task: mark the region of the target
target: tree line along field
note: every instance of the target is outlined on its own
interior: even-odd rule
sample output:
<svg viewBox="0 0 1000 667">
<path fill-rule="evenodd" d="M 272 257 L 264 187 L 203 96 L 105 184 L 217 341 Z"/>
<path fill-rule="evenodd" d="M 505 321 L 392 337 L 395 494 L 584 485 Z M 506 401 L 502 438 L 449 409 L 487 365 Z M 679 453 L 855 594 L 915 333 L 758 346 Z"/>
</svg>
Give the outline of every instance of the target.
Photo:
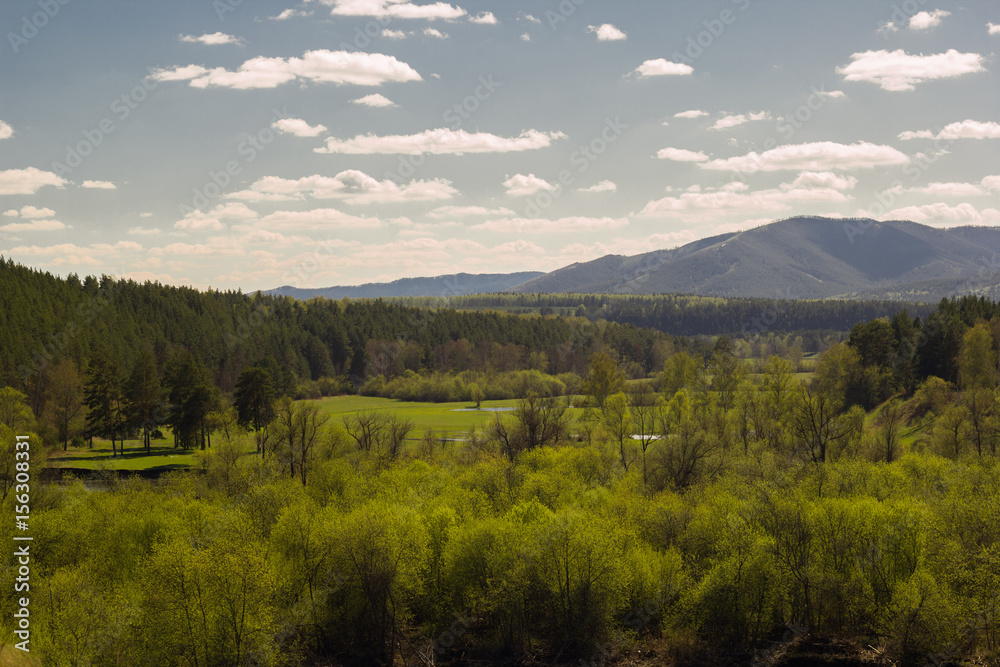
<svg viewBox="0 0 1000 667">
<path fill-rule="evenodd" d="M 53 457 L 87 458 L 91 450 L 131 465 L 136 449 L 169 459 L 189 456 L 192 470 L 165 470 L 156 480 L 110 476 L 100 485 L 73 480 L 32 486 L 32 657 L 42 664 L 242 665 L 381 664 L 791 664 L 832 648 L 857 664 L 989 663 L 998 659 L 996 593 L 1000 570 L 1000 501 L 995 457 L 1000 434 L 997 386 L 1000 307 L 981 298 L 946 300 L 923 319 L 902 313 L 857 324 L 805 362 L 794 336 L 681 338 L 585 318 L 495 316 L 531 337 L 493 347 L 476 339 L 477 316 L 383 305 L 272 302 L 278 310 L 219 348 L 193 346 L 153 305 L 114 357 L 86 335 L 58 344 L 61 351 L 0 389 L 0 521 L 14 522 L 13 434 L 30 433 Z M 350 346 L 361 376 L 336 367 L 315 378 L 252 346 L 291 345 L 300 324 L 329 308 L 342 328 L 356 316 L 359 337 L 377 330 L 375 320 L 417 327 L 409 339 L 381 333 Z M 165 294 L 176 314 L 192 303 L 188 325 L 225 315 L 217 296 L 132 284 L 94 313 L 111 332 L 127 314 Z M 746 354 L 764 338 L 785 356 Z M 1 617 L 11 619 L 17 601 L 6 583 Z M 514 410 L 454 412 L 477 405 Z M 46 452 L 37 449 L 31 465 L 43 466 Z M 45 284 L 68 284 L 27 272 Z"/>
</svg>

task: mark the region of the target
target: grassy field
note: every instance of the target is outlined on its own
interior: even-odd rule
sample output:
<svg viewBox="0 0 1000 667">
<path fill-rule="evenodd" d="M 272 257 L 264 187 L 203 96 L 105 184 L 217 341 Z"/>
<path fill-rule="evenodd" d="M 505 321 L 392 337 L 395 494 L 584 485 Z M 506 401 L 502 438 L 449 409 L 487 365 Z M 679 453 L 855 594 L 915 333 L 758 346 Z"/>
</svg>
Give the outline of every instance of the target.
<svg viewBox="0 0 1000 667">
<path fill-rule="evenodd" d="M 320 408 L 323 413 L 330 414 L 333 420 L 339 421 L 351 414 L 364 410 L 390 410 L 399 417 L 412 419 L 415 426 L 410 438 L 419 437 L 427 431 L 433 431 L 441 437 L 460 437 L 466 435 L 474 428 L 478 430 L 493 417 L 496 409 L 514 407 L 518 401 L 512 400 L 483 401 L 479 410 L 470 402 L 439 403 L 407 402 L 375 397 L 353 396 L 337 396 L 314 401 Z M 579 410 L 573 409 L 568 412 L 575 423 Z M 510 414 L 508 409 L 500 414 Z"/>
<path fill-rule="evenodd" d="M 71 448 L 67 451 L 55 450 L 49 454 L 49 465 L 54 467 L 73 468 L 92 470 L 106 469 L 121 470 L 148 470 L 152 469 L 165 470 L 188 468 L 196 464 L 195 451 L 175 449 L 169 441 L 154 441 L 148 454 L 141 446 L 141 441 L 127 441 L 125 455 L 119 453 L 113 457 L 110 442 L 95 439 L 94 448 Z"/>
<path fill-rule="evenodd" d="M 400 417 L 412 419 L 414 427 L 410 434 L 412 441 L 421 438 L 425 432 L 431 431 L 441 438 L 462 438 L 474 429 L 481 430 L 483 425 L 490 420 L 498 408 L 514 408 L 517 400 L 483 401 L 481 409 L 476 410 L 474 404 L 468 402 L 446 403 L 405 402 L 383 398 L 346 395 L 311 401 L 320 407 L 322 413 L 331 415 L 330 423 L 341 423 L 345 417 L 363 410 L 388 410 Z M 145 451 L 140 440 L 126 441 L 125 454 L 119 453 L 113 457 L 110 441 L 95 439 L 93 448 L 71 448 L 67 451 L 53 450 L 49 456 L 49 466 L 95 470 L 103 469 L 122 470 L 167 470 L 193 467 L 198 463 L 196 450 L 175 449 L 168 434 L 168 439 L 153 441 L 150 453 Z M 574 409 L 569 411 L 574 424 L 579 411 Z"/>
</svg>

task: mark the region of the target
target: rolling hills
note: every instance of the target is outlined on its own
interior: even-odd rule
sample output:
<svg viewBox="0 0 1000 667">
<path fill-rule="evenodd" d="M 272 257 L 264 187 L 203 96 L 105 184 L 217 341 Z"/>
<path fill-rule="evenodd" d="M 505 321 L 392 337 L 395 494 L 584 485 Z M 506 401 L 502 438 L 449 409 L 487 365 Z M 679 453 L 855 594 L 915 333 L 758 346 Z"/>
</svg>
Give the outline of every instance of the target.
<svg viewBox="0 0 1000 667">
<path fill-rule="evenodd" d="M 839 220 L 816 217 L 797 217 L 770 223 L 751 230 L 709 237 L 671 250 L 660 250 L 633 256 L 610 255 L 588 262 L 573 264 L 517 285 L 512 291 L 525 293 L 617 293 L 636 294 L 677 293 L 728 297 L 897 299 L 911 301 L 935 301 L 944 296 L 973 292 L 993 294 L 1000 282 L 1000 264 L 996 261 L 1000 246 L 1000 229 L 988 227 L 935 228 L 908 221 Z"/>
</svg>

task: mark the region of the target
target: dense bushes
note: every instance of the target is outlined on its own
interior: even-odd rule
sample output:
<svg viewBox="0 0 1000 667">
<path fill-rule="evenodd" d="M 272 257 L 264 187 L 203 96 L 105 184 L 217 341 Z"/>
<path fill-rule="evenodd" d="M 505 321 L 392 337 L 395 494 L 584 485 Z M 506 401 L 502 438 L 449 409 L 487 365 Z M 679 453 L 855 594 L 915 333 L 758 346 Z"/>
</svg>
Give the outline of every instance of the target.
<svg viewBox="0 0 1000 667">
<path fill-rule="evenodd" d="M 487 373 L 471 371 L 459 373 L 418 373 L 410 371 L 388 380 L 382 374 L 371 378 L 359 388 L 358 393 L 369 396 L 377 396 L 407 401 L 442 402 L 476 401 L 474 386 L 481 390 L 483 400 L 522 398 L 533 392 L 541 396 L 559 396 L 579 391 L 581 383 L 579 376 L 569 373 L 553 376 L 534 370 Z"/>
<path fill-rule="evenodd" d="M 721 471 L 684 491 L 645 492 L 638 467 L 625 474 L 617 456 L 601 454 L 602 444 L 535 448 L 510 462 L 472 444 L 409 455 L 395 462 L 330 442 L 316 462 L 307 487 L 253 456 L 226 465 L 223 453 L 211 453 L 205 475 L 177 474 L 159 483 L 127 481 L 97 493 L 80 484 L 42 489 L 33 513 L 32 649 L 47 664 L 312 664 L 326 656 L 357 664 L 454 660 L 542 653 L 551 657 L 610 659 L 625 642 L 656 639 L 667 653 L 695 640 L 702 656 L 767 647 L 789 627 L 803 633 L 867 637 L 903 660 L 919 661 L 934 653 L 996 655 L 999 626 L 993 613 L 1000 576 L 1000 479 L 994 459 L 951 461 L 929 454 L 908 453 L 891 466 L 848 457 L 823 465 L 801 464 L 732 446 Z M 9 591 L 3 598 L 3 617 L 10 618 L 15 600 Z M 9 501 L 0 520 L 13 520 Z"/>
</svg>

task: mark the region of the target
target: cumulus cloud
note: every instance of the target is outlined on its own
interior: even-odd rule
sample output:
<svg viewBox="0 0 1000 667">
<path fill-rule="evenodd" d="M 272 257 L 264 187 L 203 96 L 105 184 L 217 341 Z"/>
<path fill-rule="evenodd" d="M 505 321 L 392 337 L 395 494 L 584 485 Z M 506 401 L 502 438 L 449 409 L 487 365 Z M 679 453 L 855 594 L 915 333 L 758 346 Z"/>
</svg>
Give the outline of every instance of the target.
<svg viewBox="0 0 1000 667">
<path fill-rule="evenodd" d="M 1 120 L 0 121 L 0 140 L 8 139 L 13 136 L 14 132 L 12 127 L 7 123 Z"/>
<path fill-rule="evenodd" d="M 527 33 L 522 33 L 520 37 L 521 41 L 525 41 L 526 42 L 531 41 L 531 36 Z"/>
<path fill-rule="evenodd" d="M 34 194 L 41 188 L 45 186 L 53 186 L 61 188 L 66 184 L 66 180 L 52 172 L 45 171 L 32 167 L 21 169 L 11 169 L 0 171 L 0 195 L 11 195 Z"/>
<path fill-rule="evenodd" d="M 850 145 L 827 141 L 783 146 L 761 153 L 751 152 L 743 156 L 713 160 L 700 165 L 704 169 L 737 171 L 746 172 L 790 170 L 810 171 L 851 170 L 903 164 L 910 160 L 905 154 L 889 146 L 860 142 Z"/>
<path fill-rule="evenodd" d="M 557 219 L 525 218 L 508 218 L 497 220 L 490 220 L 471 227 L 476 230 L 522 233 L 556 233 L 589 231 L 613 229 L 626 226 L 630 223 L 627 218 L 616 218 L 566 217 Z"/>
<path fill-rule="evenodd" d="M 993 190 L 1000 190 L 1000 175 L 991 175 L 984 177 L 981 181 L 981 185 L 985 188 Z"/>
<path fill-rule="evenodd" d="M 256 224 L 257 228 L 273 230 L 277 229 L 324 230 L 344 228 L 375 228 L 382 225 L 377 218 L 369 217 L 354 216 L 332 208 L 323 208 L 303 211 L 279 211 L 263 217 Z"/>
<path fill-rule="evenodd" d="M 48 208 L 38 208 L 34 206 L 28 205 L 21 208 L 19 212 L 20 216 L 21 217 L 29 219 L 48 218 L 55 215 L 55 211 Z M 12 212 L 10 211 L 4 213 L 5 216 Z M 18 215 L 18 211 L 14 211 L 13 214 Z"/>
<path fill-rule="evenodd" d="M 327 5 L 332 5 L 331 13 L 335 15 L 348 16 L 365 16 L 388 17 L 402 19 L 421 19 L 434 20 L 439 19 L 452 20 L 465 16 L 467 12 L 463 9 L 444 2 L 437 2 L 419 5 L 405 0 L 320 0 Z"/>
<path fill-rule="evenodd" d="M 541 191 L 553 191 L 557 189 L 556 186 L 533 174 L 516 174 L 507 178 L 503 183 L 507 195 L 517 197 L 529 196 Z"/>
<path fill-rule="evenodd" d="M 975 53 L 961 53 L 953 49 L 941 54 L 925 55 L 910 55 L 901 50 L 894 51 L 878 50 L 851 54 L 851 64 L 837 68 L 838 73 L 842 74 L 847 81 L 865 81 L 875 83 L 888 91 L 906 91 L 913 90 L 917 84 L 936 79 L 956 77 L 965 74 L 985 71 L 983 64 L 983 56 Z"/>
<path fill-rule="evenodd" d="M 437 29 L 432 27 L 424 28 L 423 33 L 426 36 L 435 38 L 440 39 L 447 39 L 448 35 Z"/>
<path fill-rule="evenodd" d="M 282 118 L 271 124 L 272 128 L 281 133 L 288 134 L 299 137 L 315 137 L 327 130 L 325 126 L 321 124 L 314 126 L 310 126 L 305 120 L 294 118 Z"/>
<path fill-rule="evenodd" d="M 987 23 L 988 35 L 1000 35 L 1000 24 Z"/>
<path fill-rule="evenodd" d="M 342 140 L 328 137 L 324 147 L 313 149 L 318 153 L 363 154 L 451 154 L 512 152 L 545 148 L 551 145 L 552 141 L 567 137 L 561 132 L 546 132 L 534 130 L 526 130 L 517 137 L 508 138 L 482 132 L 470 133 L 464 130 L 438 128 L 411 135 L 359 135 L 351 139 Z"/>
<path fill-rule="evenodd" d="M 406 32 L 401 30 L 394 30 L 386 28 L 382 30 L 381 35 L 386 38 L 395 40 L 404 39 L 406 36 Z"/>
<path fill-rule="evenodd" d="M 941 131 L 936 134 L 932 130 L 905 131 L 899 134 L 898 138 L 902 140 L 921 139 L 936 139 L 951 140 L 965 138 L 977 139 L 992 138 L 1000 138 L 1000 123 L 991 121 L 983 122 L 971 120 L 964 120 L 946 125 Z"/>
<path fill-rule="evenodd" d="M 683 118 L 690 119 L 702 117 L 708 115 L 706 111 L 701 110 L 693 109 L 673 114 L 675 118 Z"/>
<path fill-rule="evenodd" d="M 693 68 L 689 65 L 682 63 L 675 63 L 662 58 L 644 61 L 634 72 L 640 77 L 669 76 L 684 76 L 693 74 Z"/>
<path fill-rule="evenodd" d="M 488 11 L 486 11 L 474 16 L 470 16 L 469 21 L 476 24 L 491 25 L 496 25 L 498 21 L 493 13 Z"/>
<path fill-rule="evenodd" d="M 224 87 L 239 89 L 272 88 L 297 79 L 307 82 L 377 86 L 387 82 L 420 81 L 421 77 L 412 67 L 392 56 L 376 53 L 318 50 L 306 52 L 302 58 L 256 57 L 246 61 L 235 71 L 219 68 L 210 69 L 197 65 L 191 65 L 156 71 L 150 76 L 155 81 L 188 81 L 190 86 L 199 88 Z"/>
<path fill-rule="evenodd" d="M 396 107 L 398 105 L 381 94 L 376 93 L 368 95 L 352 100 L 352 103 L 371 107 L 382 108 Z"/>
<path fill-rule="evenodd" d="M 30 222 L 25 222 L 11 223 L 0 226 L 0 231 L 15 232 L 52 231 L 62 230 L 68 228 L 65 224 L 59 221 L 51 219 L 45 219 L 41 220 L 34 220 Z"/>
<path fill-rule="evenodd" d="M 118 188 L 113 182 L 100 180 L 85 180 L 81 183 L 81 187 L 91 189 L 100 189 L 113 190 Z"/>
<path fill-rule="evenodd" d="M 813 188 L 820 189 L 849 190 L 854 188 L 859 180 L 853 176 L 842 176 L 829 172 L 813 172 L 807 171 L 799 174 L 790 185 L 793 188 L 801 188 L 806 189 Z"/>
<path fill-rule="evenodd" d="M 181 220 L 174 224 L 174 228 L 180 231 L 220 231 L 226 227 L 222 220 L 229 219 L 246 220 L 256 218 L 257 213 L 242 203 L 231 202 L 219 205 L 208 212 L 198 210 L 190 212 Z"/>
<path fill-rule="evenodd" d="M 400 185 L 390 180 L 380 181 L 359 170 L 345 170 L 332 177 L 313 175 L 297 179 L 288 179 L 275 176 L 264 177 L 253 183 L 248 190 L 231 193 L 226 197 L 247 201 L 277 201 L 302 199 L 307 196 L 316 199 L 340 199 L 350 204 L 361 204 L 448 200 L 458 193 L 447 179 L 415 180 L 408 184 Z"/>
<path fill-rule="evenodd" d="M 949 182 L 934 182 L 923 186 L 907 188 L 902 190 L 903 192 L 935 196 L 952 196 L 957 197 L 980 196 L 987 194 L 981 186 L 973 183 Z"/>
<path fill-rule="evenodd" d="M 784 184 L 778 188 L 747 193 L 747 185 L 738 181 L 711 192 L 692 191 L 648 202 L 639 215 L 650 217 L 710 218 L 737 212 L 755 213 L 783 211 L 790 208 L 788 203 L 817 202 L 846 202 L 849 198 L 842 192 L 833 188 L 815 187 L 804 187 L 800 184 Z"/>
<path fill-rule="evenodd" d="M 579 192 L 603 193 L 604 192 L 615 192 L 617 189 L 617 185 L 613 182 L 609 180 L 603 180 L 593 185 L 585 188 L 579 188 Z"/>
<path fill-rule="evenodd" d="M 289 8 L 284 10 L 274 17 L 269 17 L 270 20 L 286 20 L 297 17 L 305 17 L 311 15 L 311 12 Z"/>
<path fill-rule="evenodd" d="M 241 45 L 244 43 L 243 39 L 227 34 L 219 32 L 208 34 L 204 34 L 199 36 L 187 35 L 182 35 L 178 38 L 181 42 L 198 43 L 205 45 L 226 45 L 230 44 Z"/>
<path fill-rule="evenodd" d="M 685 149 L 671 147 L 667 147 L 659 150 L 656 155 L 657 158 L 681 162 L 703 162 L 709 160 L 709 156 L 702 152 L 697 152 Z"/>
<path fill-rule="evenodd" d="M 969 203 L 963 203 L 953 206 L 941 202 L 919 206 L 913 206 L 903 207 L 886 212 L 881 218 L 885 220 L 908 220 L 916 222 L 935 224 L 939 226 L 968 225 L 995 225 L 1000 223 L 1000 211 L 993 208 L 978 210 Z M 858 212 L 865 217 L 872 217 L 868 211 L 862 210 Z"/>
<path fill-rule="evenodd" d="M 717 120 L 709 129 L 718 130 L 726 129 L 738 126 L 752 121 L 769 120 L 773 118 L 770 112 L 762 111 L 761 112 L 742 114 L 727 115 Z"/>
<path fill-rule="evenodd" d="M 25 255 L 43 257 L 52 257 L 47 263 L 58 266 L 75 266 L 84 265 L 101 266 L 104 262 L 101 258 L 106 258 L 110 256 L 119 257 L 122 252 L 137 252 L 143 250 L 141 245 L 131 241 L 120 241 L 114 244 L 99 243 L 88 246 L 80 246 L 70 243 L 65 243 L 48 246 L 23 246 L 15 247 L 10 250 L 10 255 Z"/>
<path fill-rule="evenodd" d="M 515 214 L 513 210 L 503 207 L 492 209 L 481 206 L 442 206 L 434 209 L 426 215 L 434 219 L 461 217 L 474 216 L 511 216 Z"/>
<path fill-rule="evenodd" d="M 627 35 L 622 31 L 613 25 L 608 23 L 597 26 L 591 25 L 587 26 L 586 31 L 596 35 L 598 41 L 618 41 L 627 39 Z"/>
<path fill-rule="evenodd" d="M 950 12 L 943 10 L 934 10 L 932 11 L 922 11 L 910 17 L 909 22 L 909 28 L 912 30 L 925 30 L 936 27 L 940 24 L 943 18 L 951 15 Z"/>
</svg>

